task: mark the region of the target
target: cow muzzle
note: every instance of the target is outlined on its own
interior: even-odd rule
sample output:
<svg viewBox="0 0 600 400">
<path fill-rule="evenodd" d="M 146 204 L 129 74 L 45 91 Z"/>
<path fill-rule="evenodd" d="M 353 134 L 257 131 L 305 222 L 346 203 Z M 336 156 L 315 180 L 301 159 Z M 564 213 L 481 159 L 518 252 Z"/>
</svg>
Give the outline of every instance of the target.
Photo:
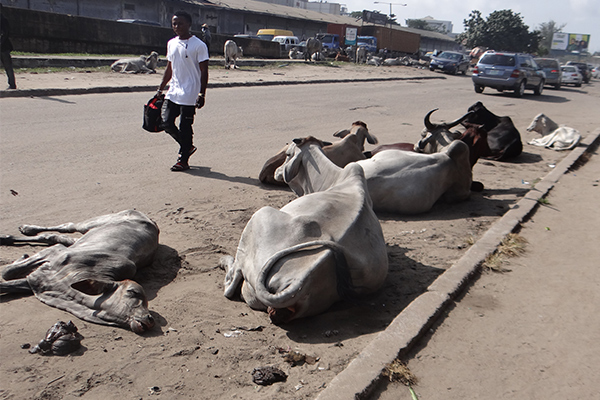
<svg viewBox="0 0 600 400">
<path fill-rule="evenodd" d="M 132 318 L 130 325 L 131 330 L 136 333 L 140 334 L 153 328 L 155 324 L 154 318 L 149 314 L 142 318 Z"/>
<path fill-rule="evenodd" d="M 296 313 L 296 309 L 292 307 L 282 308 L 278 308 L 268 307 L 267 311 L 270 319 L 273 324 L 278 325 L 291 321 L 294 317 Z"/>
</svg>

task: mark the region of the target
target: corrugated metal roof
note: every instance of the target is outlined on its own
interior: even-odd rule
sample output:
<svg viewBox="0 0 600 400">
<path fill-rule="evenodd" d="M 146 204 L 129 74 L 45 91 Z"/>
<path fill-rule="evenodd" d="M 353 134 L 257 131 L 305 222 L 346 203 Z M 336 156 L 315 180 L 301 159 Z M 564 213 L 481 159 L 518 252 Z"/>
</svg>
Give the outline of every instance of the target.
<svg viewBox="0 0 600 400">
<path fill-rule="evenodd" d="M 256 13 L 273 15 L 288 18 L 315 21 L 326 23 L 343 24 L 358 26 L 365 25 L 374 25 L 372 24 L 362 24 L 361 20 L 357 21 L 354 17 L 322 13 L 315 11 L 252 0 L 215 0 L 211 1 L 203 0 L 183 0 L 183 1 L 204 6 L 222 8 Z M 393 29 L 419 34 L 423 37 L 440 40 L 450 41 L 454 41 L 452 38 L 444 34 L 436 32 L 405 27 L 393 26 Z"/>
</svg>

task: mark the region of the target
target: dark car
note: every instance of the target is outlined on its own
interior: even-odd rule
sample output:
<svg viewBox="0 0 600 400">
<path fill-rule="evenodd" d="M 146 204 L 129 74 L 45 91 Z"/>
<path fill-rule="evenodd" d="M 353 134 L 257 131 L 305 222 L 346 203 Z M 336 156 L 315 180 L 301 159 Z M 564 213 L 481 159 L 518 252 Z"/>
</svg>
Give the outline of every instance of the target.
<svg viewBox="0 0 600 400">
<path fill-rule="evenodd" d="M 543 69 L 546 77 L 545 84 L 554 86 L 555 89 L 560 89 L 562 82 L 562 73 L 560 67 L 559 61 L 557 59 L 547 58 L 534 58 L 536 64 Z"/>
<path fill-rule="evenodd" d="M 533 90 L 535 95 L 541 95 L 545 82 L 545 75 L 543 71 L 536 63 L 531 55 L 519 53 L 504 53 L 489 51 L 484 53 L 473 70 L 472 79 L 476 93 L 482 93 L 485 87 L 491 87 L 501 92 L 505 90 L 512 90 L 517 97 L 521 97 L 526 89 Z"/>
<path fill-rule="evenodd" d="M 580 62 L 568 61 L 566 65 L 571 65 L 576 66 L 579 70 L 583 77 L 583 82 L 585 83 L 589 83 L 592 75 L 591 71 L 586 63 Z"/>
<path fill-rule="evenodd" d="M 447 73 L 456 74 L 461 71 L 464 76 L 469 68 L 469 62 L 468 58 L 461 53 L 457 52 L 448 51 L 444 51 L 436 56 L 432 57 L 428 68 L 432 71 L 439 69 Z"/>
</svg>

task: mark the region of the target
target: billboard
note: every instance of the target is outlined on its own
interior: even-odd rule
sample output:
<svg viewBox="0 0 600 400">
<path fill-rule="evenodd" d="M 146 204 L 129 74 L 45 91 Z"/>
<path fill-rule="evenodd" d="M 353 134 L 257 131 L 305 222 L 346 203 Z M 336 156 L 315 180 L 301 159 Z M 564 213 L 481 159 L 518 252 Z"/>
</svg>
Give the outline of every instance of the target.
<svg viewBox="0 0 600 400">
<path fill-rule="evenodd" d="M 364 22 L 385 25 L 388 21 L 388 16 L 384 14 L 382 14 L 377 11 L 371 11 L 363 10 L 362 19 Z"/>
<path fill-rule="evenodd" d="M 551 50 L 561 50 L 569 52 L 579 53 L 588 51 L 588 47 L 590 38 L 590 34 L 582 34 L 568 33 L 558 32 L 553 35 Z"/>
</svg>

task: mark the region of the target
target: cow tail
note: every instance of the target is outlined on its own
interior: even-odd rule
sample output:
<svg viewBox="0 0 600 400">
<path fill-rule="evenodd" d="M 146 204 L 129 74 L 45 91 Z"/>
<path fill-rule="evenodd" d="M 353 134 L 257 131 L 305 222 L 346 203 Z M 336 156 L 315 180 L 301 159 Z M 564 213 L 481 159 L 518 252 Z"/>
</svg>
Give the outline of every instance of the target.
<svg viewBox="0 0 600 400">
<path fill-rule="evenodd" d="M 267 288 L 267 281 L 270 271 L 277 261 L 286 256 L 307 248 L 320 246 L 328 248 L 333 251 L 336 263 L 337 291 L 341 298 L 345 299 L 353 297 L 354 291 L 347 261 L 343 249 L 338 243 L 331 241 L 317 240 L 303 243 L 283 249 L 271 256 L 263 266 L 259 274 L 257 282 L 256 293 L 260 300 L 268 306 L 275 307 L 282 307 L 282 303 L 293 299 L 298 291 L 302 288 L 304 282 L 301 280 L 287 287 L 279 293 L 271 293 Z"/>
</svg>

